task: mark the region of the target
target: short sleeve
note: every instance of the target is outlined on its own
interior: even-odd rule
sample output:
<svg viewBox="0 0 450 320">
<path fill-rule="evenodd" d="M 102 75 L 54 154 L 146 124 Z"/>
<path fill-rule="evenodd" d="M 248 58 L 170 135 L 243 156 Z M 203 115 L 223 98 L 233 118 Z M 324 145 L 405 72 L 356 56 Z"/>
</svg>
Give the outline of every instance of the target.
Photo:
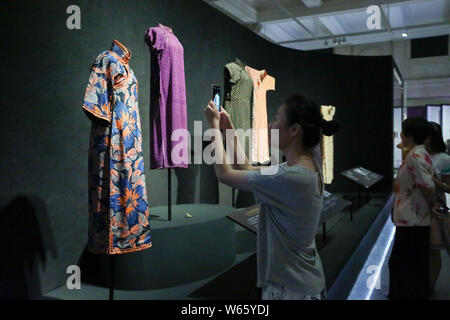
<svg viewBox="0 0 450 320">
<path fill-rule="evenodd" d="M 431 163 L 431 158 L 428 163 L 426 158 L 429 157 L 426 153 L 423 158 L 414 152 L 409 158 L 408 156 L 406 165 L 409 172 L 413 179 L 414 184 L 419 188 L 427 189 L 434 187 L 433 174 L 433 169 Z"/>
<path fill-rule="evenodd" d="M 297 173 L 291 172 L 281 167 L 280 166 L 275 174 L 262 174 L 260 170 L 247 171 L 247 180 L 251 190 L 260 203 L 280 207 L 282 207 L 289 203 L 292 203 L 293 199 L 298 198 L 298 193 L 294 192 L 296 190 L 298 191 L 301 187 L 302 183 L 306 184 L 308 183 L 307 179 L 302 179 L 301 175 Z"/>
<path fill-rule="evenodd" d="M 161 51 L 165 49 L 166 45 L 166 37 L 164 33 L 157 27 L 151 27 L 146 31 L 145 38 L 146 43 L 150 49 L 158 51 Z"/>
<path fill-rule="evenodd" d="M 450 175 L 450 156 L 446 154 L 444 154 L 443 161 L 442 159 L 441 165 L 439 169 L 440 174 L 444 176 Z"/>
<path fill-rule="evenodd" d="M 275 90 L 275 78 L 271 77 L 270 78 L 271 81 L 269 82 L 269 86 L 268 90 Z"/>
<path fill-rule="evenodd" d="M 110 85 L 111 69 L 109 60 L 107 55 L 100 55 L 96 60 L 92 66 L 88 84 L 85 93 L 83 104 L 83 109 L 87 111 L 96 117 L 111 122 L 111 116 Z"/>
<path fill-rule="evenodd" d="M 225 65 L 225 81 L 230 83 L 232 84 L 236 84 L 240 79 L 240 71 L 236 70 L 238 69 L 233 66 L 233 63 L 232 63 Z"/>
</svg>

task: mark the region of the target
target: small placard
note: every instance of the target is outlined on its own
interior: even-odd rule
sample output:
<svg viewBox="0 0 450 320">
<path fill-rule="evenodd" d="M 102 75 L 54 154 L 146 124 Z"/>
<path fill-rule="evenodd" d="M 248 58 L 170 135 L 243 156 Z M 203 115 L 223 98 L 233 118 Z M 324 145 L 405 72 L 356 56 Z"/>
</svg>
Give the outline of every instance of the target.
<svg viewBox="0 0 450 320">
<path fill-rule="evenodd" d="M 322 210 L 320 221 L 320 223 L 326 222 L 328 220 L 338 212 L 342 210 L 348 206 L 352 204 L 350 201 L 345 200 L 341 197 L 328 192 L 324 190 Z"/>
<path fill-rule="evenodd" d="M 256 234 L 257 233 L 257 229 L 259 217 L 259 212 L 260 210 L 258 204 L 232 213 L 227 215 L 227 218 L 237 223 L 248 230 Z M 321 214 L 320 223 L 322 223 L 331 218 L 335 214 L 350 205 L 352 203 L 343 199 L 339 196 L 330 193 L 324 190 L 323 205 Z"/>
<path fill-rule="evenodd" d="M 365 187 L 365 188 L 369 188 L 373 185 L 379 181 L 383 179 L 383 176 L 373 172 L 361 167 L 357 167 L 345 171 L 341 173 L 342 175 L 355 182 Z"/>
<path fill-rule="evenodd" d="M 257 205 L 250 207 L 240 210 L 237 211 L 227 215 L 227 217 L 237 223 L 243 227 L 256 234 L 257 233 L 257 229 L 259 213 L 260 209 L 258 205 Z"/>
</svg>

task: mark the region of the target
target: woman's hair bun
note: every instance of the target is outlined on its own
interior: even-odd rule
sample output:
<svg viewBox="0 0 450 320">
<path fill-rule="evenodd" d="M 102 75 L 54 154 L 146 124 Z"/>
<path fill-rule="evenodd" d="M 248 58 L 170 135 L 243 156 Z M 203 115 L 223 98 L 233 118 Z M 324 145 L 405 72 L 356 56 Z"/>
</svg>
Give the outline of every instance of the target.
<svg viewBox="0 0 450 320">
<path fill-rule="evenodd" d="M 338 132 L 339 128 L 339 123 L 334 120 L 328 121 L 324 119 L 322 119 L 320 125 L 322 132 L 325 136 L 331 136 L 337 132 Z"/>
</svg>

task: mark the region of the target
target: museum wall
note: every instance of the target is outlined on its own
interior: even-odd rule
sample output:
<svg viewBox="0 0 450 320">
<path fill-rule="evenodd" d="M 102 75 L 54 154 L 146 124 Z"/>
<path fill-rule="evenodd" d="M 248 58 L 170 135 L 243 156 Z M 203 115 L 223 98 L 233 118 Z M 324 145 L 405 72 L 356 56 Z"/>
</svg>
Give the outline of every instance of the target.
<svg viewBox="0 0 450 320">
<path fill-rule="evenodd" d="M 101 51 L 109 49 L 113 39 L 118 40 L 132 51 L 130 64 L 139 82 L 139 101 L 148 194 L 150 207 L 167 204 L 167 170 L 149 170 L 149 117 L 150 53 L 144 42 L 144 34 L 147 28 L 161 23 L 171 27 L 184 47 L 187 96 L 188 126 L 192 131 L 194 120 L 203 120 L 202 110 L 209 99 L 209 87 L 211 83 L 223 84 L 223 66 L 237 57 L 256 69 L 266 69 L 276 80 L 276 91 L 267 94 L 269 120 L 273 117 L 277 108 L 290 93 L 301 92 L 320 104 L 337 106 L 335 118 L 341 125 L 341 130 L 335 137 L 335 180 L 328 190 L 333 192 L 356 191 L 355 186 L 338 175 L 344 170 L 360 165 L 387 177 L 375 188 L 390 191 L 392 172 L 392 61 L 391 56 L 375 57 L 337 56 L 313 52 L 302 52 L 284 48 L 268 42 L 201 1 L 162 0 L 158 1 L 121 0 L 101 1 L 43 1 L 2 1 L 0 13 L 3 48 L 1 54 L 3 84 L 1 130 L 4 150 L 0 167 L 2 172 L 0 201 L 1 209 L 0 217 L 6 250 L 2 259 L 2 284 L 19 283 L 17 295 L 32 296 L 64 284 L 67 266 L 76 264 L 86 246 L 88 221 L 87 162 L 90 123 L 81 107 L 92 63 Z M 231 189 L 217 185 L 212 168 L 205 165 L 194 165 L 172 171 L 172 203 L 214 203 L 231 204 Z M 66 8 L 73 3 L 81 7 L 81 30 L 69 30 L 66 26 Z"/>
</svg>

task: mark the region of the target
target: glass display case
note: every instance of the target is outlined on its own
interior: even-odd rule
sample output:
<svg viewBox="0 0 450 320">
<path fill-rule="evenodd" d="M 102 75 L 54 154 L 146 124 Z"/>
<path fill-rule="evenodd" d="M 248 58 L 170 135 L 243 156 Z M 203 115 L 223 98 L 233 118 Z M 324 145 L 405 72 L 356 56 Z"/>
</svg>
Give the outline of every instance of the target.
<svg viewBox="0 0 450 320">
<path fill-rule="evenodd" d="M 448 147 L 450 144 L 450 105 L 444 105 L 446 104 L 442 105 L 442 114 L 441 123 L 444 143 L 445 141 Z M 447 151 L 448 153 L 449 151 L 449 147 Z"/>
<path fill-rule="evenodd" d="M 396 146 L 401 143 L 401 139 L 400 135 L 401 131 L 401 126 L 403 119 L 406 119 L 407 113 L 406 109 L 405 96 L 405 88 L 403 79 L 401 74 L 397 66 L 394 61 L 393 78 L 393 159 L 394 173 L 400 166 L 402 161 L 402 157 L 401 150 Z"/>
</svg>

